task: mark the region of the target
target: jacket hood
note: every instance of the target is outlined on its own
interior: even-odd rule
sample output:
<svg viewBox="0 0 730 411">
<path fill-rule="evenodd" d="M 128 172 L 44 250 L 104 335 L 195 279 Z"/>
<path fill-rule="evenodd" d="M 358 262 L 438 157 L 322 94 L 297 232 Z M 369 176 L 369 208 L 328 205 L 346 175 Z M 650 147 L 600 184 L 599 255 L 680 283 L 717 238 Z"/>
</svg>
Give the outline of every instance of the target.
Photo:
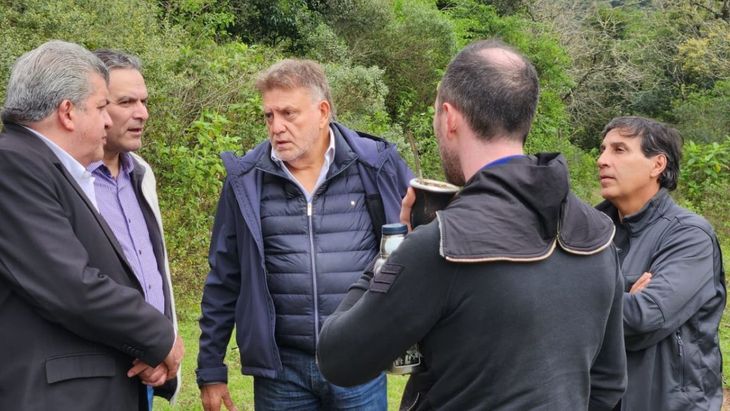
<svg viewBox="0 0 730 411">
<path fill-rule="evenodd" d="M 537 261 L 549 257 L 557 246 L 573 254 L 593 254 L 601 251 L 611 244 L 615 229 L 611 219 L 579 200 L 570 192 L 566 162 L 562 155 L 554 153 L 542 153 L 535 156 L 527 156 L 514 159 L 507 163 L 483 169 L 473 176 L 446 209 L 437 213 L 441 237 L 440 254 L 448 260 L 457 262 L 514 261 Z"/>
</svg>

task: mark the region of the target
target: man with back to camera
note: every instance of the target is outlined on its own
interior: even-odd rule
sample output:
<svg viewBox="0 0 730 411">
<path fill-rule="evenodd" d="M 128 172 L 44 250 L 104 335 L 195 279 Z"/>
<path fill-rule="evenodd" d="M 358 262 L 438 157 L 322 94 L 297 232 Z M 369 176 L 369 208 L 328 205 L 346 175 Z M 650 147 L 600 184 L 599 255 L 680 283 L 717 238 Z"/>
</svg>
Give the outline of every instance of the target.
<svg viewBox="0 0 730 411">
<path fill-rule="evenodd" d="M 324 380 L 315 363 L 315 349 L 321 324 L 335 309 L 348 289 L 378 252 L 381 224 L 399 220 L 400 202 L 412 175 L 392 144 L 377 138 L 353 131 L 332 120 L 334 111 L 326 78 L 320 65 L 310 60 L 284 60 L 272 66 L 259 77 L 256 86 L 261 94 L 269 140 L 259 145 L 243 157 L 237 158 L 229 153 L 223 155 L 228 176 L 222 190 L 212 236 L 209 260 L 211 268 L 206 281 L 202 302 L 201 333 L 197 374 L 204 410 L 219 410 L 222 402 L 228 409 L 235 409 L 227 387 L 227 369 L 223 361 L 234 323 L 243 372 L 254 376 L 254 401 L 257 410 L 385 410 L 387 405 L 385 376 L 374 374 L 356 387 L 342 388 Z"/>
<path fill-rule="evenodd" d="M 620 117 L 612 120 L 603 130 L 600 156 L 597 161 L 602 195 L 606 200 L 596 207 L 612 218 L 618 230 L 614 242 L 618 250 L 626 288 L 623 297 L 624 329 L 628 369 L 628 385 L 620 409 L 648 411 L 695 410 L 720 410 L 722 403 L 722 363 L 718 337 L 718 327 L 725 306 L 726 294 L 721 253 L 716 235 L 708 222 L 700 216 L 678 206 L 668 194 L 677 187 L 682 141 L 678 131 L 654 120 L 638 117 Z"/>
<path fill-rule="evenodd" d="M 98 58 L 79 45 L 58 41 L 50 41 L 23 55 L 13 64 L 2 114 L 4 128 L 0 138 L 0 214 L 4 217 L 0 229 L 0 329 L 6 330 L 0 340 L 0 359 L 4 367 L 0 377 L 0 409 L 148 410 L 145 384 L 160 385 L 176 374 L 182 355 L 182 345 L 170 320 L 145 301 L 143 291 L 112 232 L 97 211 L 92 177 L 84 168 L 102 158 L 106 131 L 112 123 L 108 114 L 108 70 Z"/>
<path fill-rule="evenodd" d="M 410 376 L 400 409 L 427 410 L 529 410 L 610 410 L 620 400 L 626 381 L 621 318 L 622 281 L 612 240 L 614 229 L 608 218 L 577 199 L 570 191 L 564 157 L 557 154 L 524 155 L 523 146 L 536 109 L 539 88 L 536 70 L 526 58 L 497 40 L 473 42 L 451 61 L 438 88 L 433 124 L 447 181 L 464 187 L 434 221 L 411 232 L 375 276 L 367 271 L 325 323 L 319 338 L 318 359 L 323 375 L 334 383 L 348 386 L 372 378 L 415 343 L 419 343 L 425 369 Z M 407 221 L 414 198 L 412 190 L 403 201 L 402 221 Z"/>
<path fill-rule="evenodd" d="M 143 130 L 148 117 L 147 105 L 148 95 L 139 59 L 135 56 L 112 50 L 97 50 L 93 53 L 103 62 L 109 71 L 109 102 L 107 110 L 112 121 L 107 133 L 103 159 L 92 163 L 87 169 L 95 177 L 94 183 L 97 206 L 118 240 L 144 291 L 145 300 L 171 320 L 177 329 L 177 324 L 166 250 L 156 189 L 156 180 L 151 168 L 141 157 L 134 153 L 141 148 Z M 148 398 L 151 410 L 154 393 L 173 402 L 178 390 L 180 373 L 178 369 L 177 376 L 159 387 L 148 386 Z"/>
</svg>

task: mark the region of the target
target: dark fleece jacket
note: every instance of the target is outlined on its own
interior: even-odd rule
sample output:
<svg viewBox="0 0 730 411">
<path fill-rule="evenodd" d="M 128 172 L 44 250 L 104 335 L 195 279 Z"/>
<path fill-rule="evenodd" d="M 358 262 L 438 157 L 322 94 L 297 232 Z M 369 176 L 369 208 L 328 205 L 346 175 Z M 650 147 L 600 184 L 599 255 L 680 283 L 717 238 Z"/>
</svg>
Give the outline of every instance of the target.
<svg viewBox="0 0 730 411">
<path fill-rule="evenodd" d="M 622 395 L 627 378 L 622 331 L 622 283 L 615 250 L 611 243 L 614 230 L 610 220 L 570 194 L 564 158 L 554 154 L 543 154 L 536 157 L 523 157 L 478 172 L 444 211 L 438 213 L 437 220 L 412 232 L 373 278 L 366 273 L 323 327 L 318 348 L 319 365 L 325 377 L 337 385 L 353 385 L 372 379 L 410 346 L 419 343 L 427 370 L 411 376 L 401 405 L 413 409 L 495 410 L 520 409 L 568 410 L 587 409 L 611 409 Z"/>
</svg>

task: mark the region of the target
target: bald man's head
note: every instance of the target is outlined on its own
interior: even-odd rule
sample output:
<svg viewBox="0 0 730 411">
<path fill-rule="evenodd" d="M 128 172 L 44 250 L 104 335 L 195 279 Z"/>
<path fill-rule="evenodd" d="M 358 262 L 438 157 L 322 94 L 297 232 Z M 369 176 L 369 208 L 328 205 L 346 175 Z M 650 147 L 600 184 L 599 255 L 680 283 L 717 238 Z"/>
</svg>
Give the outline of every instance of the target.
<svg viewBox="0 0 730 411">
<path fill-rule="evenodd" d="M 473 43 L 462 50 L 450 63 L 439 87 L 437 99 L 437 108 L 446 101 L 454 106 L 464 115 L 473 131 L 483 140 L 489 140 L 498 135 L 520 140 L 523 144 L 528 133 L 536 110 L 539 92 L 539 86 L 536 70 L 526 58 L 510 47 L 498 40 L 486 40 Z"/>
</svg>

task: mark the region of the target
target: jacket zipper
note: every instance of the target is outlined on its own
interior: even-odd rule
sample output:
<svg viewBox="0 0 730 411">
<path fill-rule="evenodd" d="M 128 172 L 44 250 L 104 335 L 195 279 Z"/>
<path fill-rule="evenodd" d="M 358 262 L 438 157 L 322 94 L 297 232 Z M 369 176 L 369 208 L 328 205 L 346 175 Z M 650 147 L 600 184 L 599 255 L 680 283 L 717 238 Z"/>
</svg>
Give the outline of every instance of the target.
<svg viewBox="0 0 730 411">
<path fill-rule="evenodd" d="M 313 197 L 312 200 L 307 202 L 307 212 L 310 250 L 310 259 L 312 270 L 312 281 L 313 291 L 312 295 L 313 299 L 314 319 L 314 326 L 315 348 L 318 344 L 319 317 L 318 308 L 318 297 L 317 276 L 317 272 L 315 262 L 315 253 L 313 229 L 312 206 Z"/>
<path fill-rule="evenodd" d="M 678 349 L 679 359 L 679 381 L 680 389 L 684 391 L 684 347 L 682 338 L 679 329 L 675 332 Z"/>
<path fill-rule="evenodd" d="M 318 293 L 317 280 L 317 273 L 315 255 L 313 224 L 313 208 L 312 204 L 317 195 L 322 189 L 328 182 L 336 177 L 347 169 L 352 163 L 345 166 L 329 177 L 324 180 L 313 194 L 311 200 L 307 202 L 307 211 L 306 209 L 308 223 L 310 250 L 310 261 L 312 268 L 313 301 L 314 317 L 315 350 L 318 344 L 319 334 L 318 336 L 319 326 Z"/>
</svg>

